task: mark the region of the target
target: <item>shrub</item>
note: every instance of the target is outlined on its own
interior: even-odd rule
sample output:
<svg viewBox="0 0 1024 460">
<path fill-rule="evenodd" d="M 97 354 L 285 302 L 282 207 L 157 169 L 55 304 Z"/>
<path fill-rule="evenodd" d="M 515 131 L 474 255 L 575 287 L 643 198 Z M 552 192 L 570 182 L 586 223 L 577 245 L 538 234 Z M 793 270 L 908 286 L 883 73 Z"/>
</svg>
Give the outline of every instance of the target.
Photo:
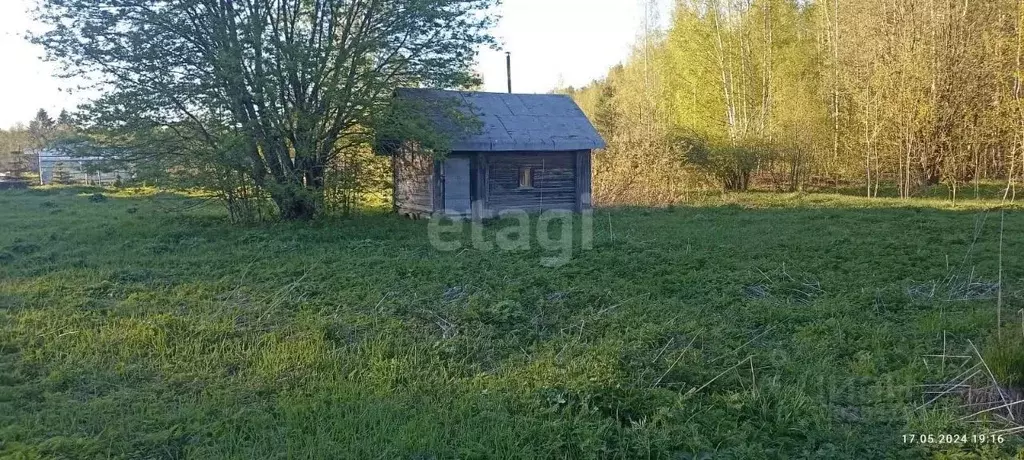
<svg viewBox="0 0 1024 460">
<path fill-rule="evenodd" d="M 693 136 L 679 139 L 675 142 L 676 146 L 683 154 L 686 162 L 696 167 L 705 173 L 713 177 L 720 183 L 724 190 L 734 190 L 745 191 L 749 187 L 751 175 L 761 162 L 770 155 L 771 150 L 755 142 L 727 142 L 713 143 L 699 137 Z"/>
</svg>

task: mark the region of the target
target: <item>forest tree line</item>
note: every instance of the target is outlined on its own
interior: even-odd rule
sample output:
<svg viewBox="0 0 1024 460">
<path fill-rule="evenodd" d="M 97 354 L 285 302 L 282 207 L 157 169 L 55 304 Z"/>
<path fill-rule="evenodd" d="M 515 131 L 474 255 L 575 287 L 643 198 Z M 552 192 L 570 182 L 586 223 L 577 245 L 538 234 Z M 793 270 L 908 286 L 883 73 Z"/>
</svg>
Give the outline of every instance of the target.
<svg viewBox="0 0 1024 460">
<path fill-rule="evenodd" d="M 755 182 L 775 189 L 800 190 L 810 186 L 858 187 L 865 196 L 878 196 L 880 186 L 892 186 L 901 197 L 910 197 L 929 185 L 946 184 L 954 198 L 961 188 L 975 186 L 981 181 L 999 179 L 1010 185 L 1021 176 L 1024 111 L 1021 94 L 1024 0 L 963 1 L 959 0 L 678 0 L 668 29 L 643 33 L 631 57 L 600 80 L 580 89 L 567 88 L 610 144 L 595 160 L 595 202 L 604 203 L 660 204 L 683 200 L 690 191 L 711 185 L 742 191 Z"/>
</svg>

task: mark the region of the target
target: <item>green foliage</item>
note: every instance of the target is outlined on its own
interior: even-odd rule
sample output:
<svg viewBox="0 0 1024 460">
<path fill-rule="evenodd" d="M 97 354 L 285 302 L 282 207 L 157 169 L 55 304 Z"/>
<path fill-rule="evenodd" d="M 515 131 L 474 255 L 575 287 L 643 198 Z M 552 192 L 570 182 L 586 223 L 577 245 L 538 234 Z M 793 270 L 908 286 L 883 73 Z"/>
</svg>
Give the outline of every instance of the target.
<svg viewBox="0 0 1024 460">
<path fill-rule="evenodd" d="M 1020 181 L 1020 133 L 1024 100 L 1020 90 L 1024 49 L 1020 45 L 1024 4 L 1014 1 L 950 2 L 862 0 L 853 8 L 840 8 L 841 0 L 694 0 L 677 2 L 666 31 L 652 31 L 638 38 L 633 54 L 604 78 L 571 92 L 610 144 L 606 154 L 595 157 L 594 195 L 597 202 L 639 205 L 675 203 L 707 185 L 687 167 L 677 165 L 676 139 L 691 137 L 713 140 L 724 146 L 699 165 L 705 174 L 712 169 L 719 185 L 731 181 L 730 188 L 743 188 L 742 172 L 721 178 L 728 171 L 745 169 L 753 144 L 768 147 L 753 174 L 758 186 L 794 191 L 826 182 L 863 184 L 861 192 L 871 197 L 883 183 L 895 183 L 902 197 L 917 196 L 941 181 L 956 189 L 986 179 Z"/>
<path fill-rule="evenodd" d="M 29 156 L 23 151 L 12 151 L 8 158 L 7 170 L 10 174 L 12 176 L 16 178 L 25 178 L 31 171 L 30 159 L 26 157 Z"/>
<path fill-rule="evenodd" d="M 696 167 L 703 172 L 715 178 L 725 191 L 745 191 L 749 188 L 751 175 L 759 166 L 769 158 L 770 153 L 769 149 L 755 143 L 737 144 L 739 145 L 709 143 L 699 138 L 691 137 L 676 141 L 674 147 L 682 152 L 686 162 Z"/>
<path fill-rule="evenodd" d="M 914 412 L 937 369 L 921 359 L 942 349 L 942 332 L 981 341 L 993 322 L 994 300 L 955 302 L 907 297 L 907 287 L 949 276 L 946 260 L 960 260 L 970 250 L 973 276 L 993 280 L 998 270 L 998 226 L 990 219 L 979 228 L 979 211 L 999 201 L 966 201 L 955 211 L 940 199 L 904 201 L 807 194 L 729 194 L 700 206 L 596 211 L 593 250 L 576 252 L 570 264 L 552 269 L 537 264 L 542 251 L 436 251 L 428 242 L 426 223 L 364 212 L 349 220 L 229 226 L 225 211 L 193 196 L 62 187 L 0 193 L 0 376 L 0 457 L 217 458 L 341 457 L 362 458 L 905 458 L 982 455 L 972 445 L 902 445 L 900 433 L 969 431 L 939 407 Z M 1024 213 L 1006 212 L 1004 248 L 1024 246 Z M 1021 446 L 1017 436 L 989 449 L 988 458 L 1005 458 Z M 1024 258 L 1005 257 L 1004 274 L 1024 273 Z M 1017 276 L 1007 276 L 1007 293 L 1018 292 Z M 106 194 L 106 201 L 90 202 L 93 193 Z"/>
<path fill-rule="evenodd" d="M 35 116 L 30 122 L 28 127 L 28 131 L 35 143 L 37 149 L 46 147 L 52 140 L 56 128 L 56 124 L 45 109 L 39 109 Z"/>
<path fill-rule="evenodd" d="M 323 199 L 323 206 L 326 214 L 348 216 L 376 198 L 380 200 L 391 189 L 390 160 L 387 156 L 376 155 L 370 148 L 364 149 L 350 149 L 339 156 L 331 166 L 325 180 L 325 191 Z"/>
<path fill-rule="evenodd" d="M 390 102 L 385 110 L 381 110 L 374 123 L 376 136 L 374 146 L 379 153 L 393 154 L 404 148 L 414 146 L 419 153 L 432 155 L 436 158 L 444 158 L 451 151 L 451 136 L 463 132 L 477 131 L 482 127 L 481 120 L 468 114 L 465 106 L 458 105 L 457 100 L 420 100 L 396 98 Z"/>
<path fill-rule="evenodd" d="M 601 135 L 608 141 L 615 139 L 619 127 L 614 105 L 616 92 L 614 82 L 609 81 L 600 86 L 595 106 L 593 118 L 595 126 Z"/>
<path fill-rule="evenodd" d="M 0 172 L 6 172 L 13 176 L 38 182 L 38 153 L 44 149 L 62 150 L 75 136 L 76 129 L 73 118 L 67 111 L 62 111 L 56 123 L 44 109 L 39 109 L 27 127 L 21 123 L 8 130 L 0 130 Z"/>
<path fill-rule="evenodd" d="M 4 130 L 0 129 L 0 171 L 10 173 L 15 176 L 24 176 L 33 168 L 32 159 L 26 157 L 25 152 L 31 148 L 32 142 L 28 132 L 24 127 L 16 127 L 9 130 Z"/>
<path fill-rule="evenodd" d="M 83 126 L 111 151 L 133 151 L 134 160 L 158 178 L 162 169 L 168 178 L 196 166 L 190 157 L 194 152 L 205 161 L 220 161 L 215 165 L 201 166 L 187 178 L 223 197 L 268 197 L 279 215 L 286 219 L 308 219 L 322 212 L 326 177 L 333 162 L 352 149 L 364 149 L 373 139 L 379 114 L 386 109 L 394 89 L 401 86 L 468 87 L 480 83 L 471 69 L 478 47 L 495 43 L 488 31 L 494 22 L 490 8 L 496 0 L 409 0 L 380 2 L 265 0 L 240 3 L 181 0 L 154 3 L 148 0 L 43 0 L 36 11 L 38 20 L 54 27 L 33 37 L 68 74 L 103 78 L 105 92 L 87 107 Z"/>
</svg>

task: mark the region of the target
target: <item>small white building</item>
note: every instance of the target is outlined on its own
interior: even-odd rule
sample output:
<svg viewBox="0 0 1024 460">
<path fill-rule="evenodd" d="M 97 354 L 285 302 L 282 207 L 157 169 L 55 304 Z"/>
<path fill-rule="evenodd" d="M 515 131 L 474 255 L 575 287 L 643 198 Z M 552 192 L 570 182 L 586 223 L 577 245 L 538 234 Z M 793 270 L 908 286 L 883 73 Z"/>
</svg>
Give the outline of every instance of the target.
<svg viewBox="0 0 1024 460">
<path fill-rule="evenodd" d="M 54 150 L 43 150 L 38 153 L 39 179 L 41 185 L 50 185 L 60 183 L 62 174 L 67 183 L 74 184 L 97 185 L 110 185 L 122 180 L 127 180 L 133 177 L 132 173 L 122 168 L 115 167 L 108 159 L 100 157 L 90 157 L 72 156 L 65 152 Z"/>
</svg>

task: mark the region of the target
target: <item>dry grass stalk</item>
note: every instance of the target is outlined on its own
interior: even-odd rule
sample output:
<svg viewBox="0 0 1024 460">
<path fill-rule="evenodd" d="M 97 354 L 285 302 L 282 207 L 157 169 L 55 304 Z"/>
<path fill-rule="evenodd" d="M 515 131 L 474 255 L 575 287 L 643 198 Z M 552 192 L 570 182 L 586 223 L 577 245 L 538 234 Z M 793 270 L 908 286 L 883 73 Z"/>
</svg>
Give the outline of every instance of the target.
<svg viewBox="0 0 1024 460">
<path fill-rule="evenodd" d="M 992 435 L 1024 432 L 1024 426 L 1020 422 L 1024 417 L 1024 390 L 1001 384 L 980 352 L 973 342 L 968 340 L 972 355 L 958 355 L 946 354 L 925 356 L 930 358 L 951 359 L 965 359 L 965 363 L 973 363 L 970 367 L 944 383 L 922 385 L 926 390 L 922 393 L 930 397 L 925 403 L 919 406 L 915 410 L 924 409 L 946 396 L 955 395 L 962 399 L 959 409 L 969 412 L 956 420 L 967 423 L 997 424 L 998 429 L 986 434 Z"/>
</svg>

